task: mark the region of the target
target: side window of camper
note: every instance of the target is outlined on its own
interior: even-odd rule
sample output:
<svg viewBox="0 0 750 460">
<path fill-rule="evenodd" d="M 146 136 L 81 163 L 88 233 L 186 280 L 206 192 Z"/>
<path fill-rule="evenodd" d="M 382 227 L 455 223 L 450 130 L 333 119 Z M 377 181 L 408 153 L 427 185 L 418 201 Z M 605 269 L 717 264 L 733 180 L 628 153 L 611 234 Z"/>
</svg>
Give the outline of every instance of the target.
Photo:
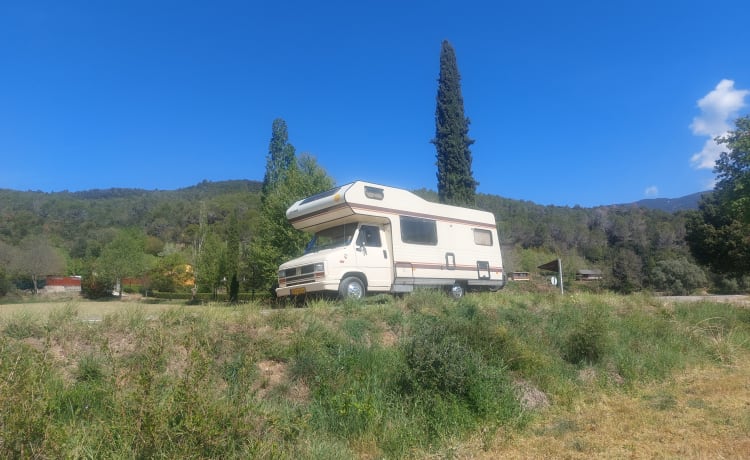
<svg viewBox="0 0 750 460">
<path fill-rule="evenodd" d="M 489 230 L 479 229 L 473 229 L 474 236 L 474 240 L 475 244 L 485 246 L 492 246 L 493 244 L 492 234 Z"/>
<path fill-rule="evenodd" d="M 437 245 L 437 234 L 436 223 L 434 220 L 410 217 L 400 215 L 401 239 L 405 243 L 428 245 Z"/>
<path fill-rule="evenodd" d="M 379 228 L 375 226 L 363 225 L 360 230 L 357 240 L 357 246 L 377 247 L 381 247 L 381 241 Z"/>
</svg>

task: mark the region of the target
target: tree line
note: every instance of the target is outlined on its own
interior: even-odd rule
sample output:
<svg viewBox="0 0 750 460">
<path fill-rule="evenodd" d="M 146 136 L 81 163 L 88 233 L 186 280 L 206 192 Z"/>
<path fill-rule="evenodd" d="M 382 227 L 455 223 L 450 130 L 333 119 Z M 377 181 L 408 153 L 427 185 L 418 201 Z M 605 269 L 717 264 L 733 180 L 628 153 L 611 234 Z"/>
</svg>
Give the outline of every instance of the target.
<svg viewBox="0 0 750 460">
<path fill-rule="evenodd" d="M 0 190 L 0 293 L 6 293 L 15 286 L 33 290 L 33 279 L 48 275 L 97 275 L 105 291 L 115 286 L 117 278 L 147 277 L 151 291 L 190 292 L 193 279 L 199 292 L 212 293 L 227 289 L 235 277 L 240 291 L 266 292 L 273 286 L 279 261 L 297 256 L 309 236 L 290 228 L 284 214 L 291 202 L 333 186 L 332 181 L 310 156 L 302 155 L 283 171 L 284 178 L 264 194 L 262 182 L 241 181 L 205 182 L 189 188 L 169 192 L 140 190 L 87 193 L 47 193 Z M 730 278 L 696 263 L 686 239 L 688 221 L 700 213 L 683 212 L 671 213 L 632 206 L 616 206 L 591 208 L 547 206 L 480 193 L 476 195 L 476 207 L 490 211 L 496 216 L 507 271 L 536 271 L 537 265 L 557 257 L 563 258 L 567 276 L 572 278 L 576 270 L 588 268 L 603 270 L 605 287 L 620 291 L 651 289 L 679 294 L 714 284 L 730 290 L 744 287 L 742 278 Z M 416 190 L 424 198 L 435 201 L 439 199 L 435 190 Z"/>
</svg>

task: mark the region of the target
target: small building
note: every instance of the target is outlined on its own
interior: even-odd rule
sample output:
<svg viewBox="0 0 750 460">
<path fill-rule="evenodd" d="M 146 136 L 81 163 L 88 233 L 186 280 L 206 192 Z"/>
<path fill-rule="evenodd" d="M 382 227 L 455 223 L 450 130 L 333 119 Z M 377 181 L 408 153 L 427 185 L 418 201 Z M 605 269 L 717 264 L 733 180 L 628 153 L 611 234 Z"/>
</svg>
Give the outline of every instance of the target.
<svg viewBox="0 0 750 460">
<path fill-rule="evenodd" d="M 601 270 L 595 269 L 581 269 L 576 272 L 576 281 L 597 281 L 603 279 L 603 274 Z"/>
<path fill-rule="evenodd" d="M 510 276 L 511 280 L 516 281 L 529 281 L 530 279 L 530 273 L 528 272 L 512 272 Z"/>
<path fill-rule="evenodd" d="M 64 293 L 73 292 L 77 293 L 81 292 L 81 276 L 47 276 L 45 282 L 44 292 L 49 293 Z"/>
</svg>

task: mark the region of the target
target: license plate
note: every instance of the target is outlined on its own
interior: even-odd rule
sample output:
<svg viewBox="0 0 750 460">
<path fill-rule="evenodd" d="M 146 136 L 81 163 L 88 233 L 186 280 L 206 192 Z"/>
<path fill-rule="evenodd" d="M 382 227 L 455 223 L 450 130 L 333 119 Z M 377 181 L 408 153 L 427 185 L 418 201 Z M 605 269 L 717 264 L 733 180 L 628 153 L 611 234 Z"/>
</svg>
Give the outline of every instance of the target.
<svg viewBox="0 0 750 460">
<path fill-rule="evenodd" d="M 299 287 L 297 288 L 292 288 L 291 291 L 291 295 L 302 295 L 306 292 L 304 287 Z"/>
</svg>

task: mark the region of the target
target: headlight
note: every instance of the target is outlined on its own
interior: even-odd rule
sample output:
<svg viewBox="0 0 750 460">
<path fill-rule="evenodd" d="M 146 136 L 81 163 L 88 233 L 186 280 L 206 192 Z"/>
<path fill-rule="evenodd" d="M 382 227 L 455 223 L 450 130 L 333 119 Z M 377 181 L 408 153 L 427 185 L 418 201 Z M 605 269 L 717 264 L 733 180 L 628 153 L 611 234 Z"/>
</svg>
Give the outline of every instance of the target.
<svg viewBox="0 0 750 460">
<path fill-rule="evenodd" d="M 314 271 L 317 272 L 324 272 L 324 263 L 320 262 L 322 263 L 318 263 L 314 264 Z"/>
</svg>

